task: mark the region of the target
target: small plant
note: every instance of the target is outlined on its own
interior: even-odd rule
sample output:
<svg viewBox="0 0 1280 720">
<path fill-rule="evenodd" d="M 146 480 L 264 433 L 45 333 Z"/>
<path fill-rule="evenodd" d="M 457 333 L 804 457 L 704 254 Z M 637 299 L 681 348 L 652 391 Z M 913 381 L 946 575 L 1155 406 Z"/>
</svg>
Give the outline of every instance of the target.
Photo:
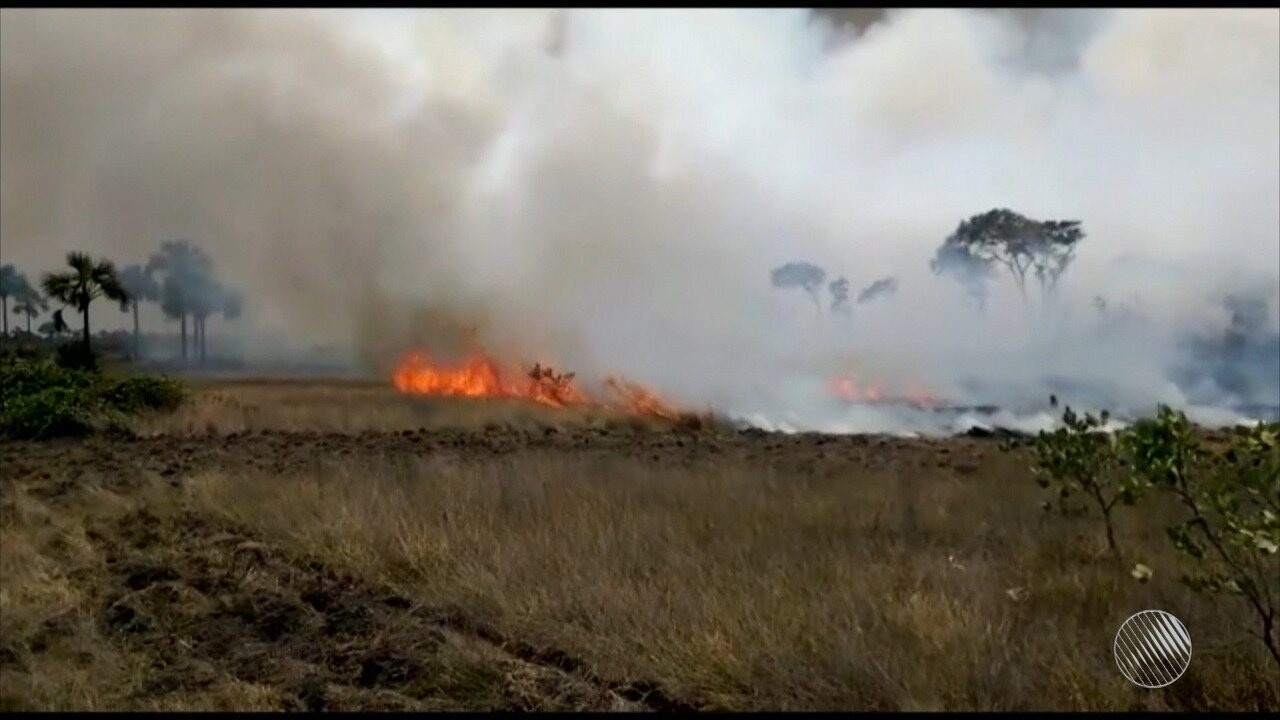
<svg viewBox="0 0 1280 720">
<path fill-rule="evenodd" d="M 1242 597 L 1256 611 L 1262 632 L 1259 637 L 1280 665 L 1280 491 L 1280 424 L 1263 424 L 1235 430 L 1226 451 L 1212 452 L 1201 446 L 1184 414 L 1161 405 L 1156 418 L 1138 423 L 1125 439 L 1135 472 L 1141 480 L 1172 494 L 1188 514 L 1188 519 L 1166 530 L 1176 550 L 1195 563 L 1197 569 L 1182 579 L 1195 592 Z"/>
<path fill-rule="evenodd" d="M 1117 504 L 1133 505 L 1143 495 L 1144 483 L 1127 470 L 1118 449 L 1118 436 L 1103 430 L 1109 418 L 1106 410 L 1097 416 L 1087 413 L 1079 417 L 1068 406 L 1063 413 L 1063 426 L 1050 433 L 1041 431 L 1034 444 L 1036 462 L 1033 471 L 1041 488 L 1056 488 L 1057 509 L 1066 516 L 1087 513 L 1087 508 L 1076 502 L 1082 496 L 1102 517 L 1109 547 L 1117 561 L 1124 561 L 1115 536 L 1113 514 Z"/>
</svg>

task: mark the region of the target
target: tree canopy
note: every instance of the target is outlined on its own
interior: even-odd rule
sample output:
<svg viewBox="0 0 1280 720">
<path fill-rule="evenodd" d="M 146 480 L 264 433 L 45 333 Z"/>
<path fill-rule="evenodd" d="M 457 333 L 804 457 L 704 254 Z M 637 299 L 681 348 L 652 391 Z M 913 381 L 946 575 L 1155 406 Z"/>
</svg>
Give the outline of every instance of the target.
<svg viewBox="0 0 1280 720">
<path fill-rule="evenodd" d="M 981 291 L 981 298 L 985 299 L 985 283 L 994 264 L 1002 266 L 1009 271 L 1025 303 L 1027 274 L 1031 273 L 1039 282 L 1043 297 L 1050 297 L 1074 258 L 1076 246 L 1085 237 L 1080 221 L 1072 220 L 1037 221 L 1005 208 L 998 208 L 971 217 L 961 222 L 953 233 L 944 240 L 931 265 L 935 273 L 949 273 L 958 277 L 974 295 Z"/>
<path fill-rule="evenodd" d="M 771 271 L 771 282 L 774 287 L 782 289 L 793 288 L 801 288 L 811 296 L 815 304 L 820 310 L 821 306 L 818 296 L 818 292 L 822 285 L 827 275 L 825 270 L 813 264 L 805 262 L 792 262 L 778 267 Z"/>
<path fill-rule="evenodd" d="M 898 288 L 898 282 L 896 278 L 892 277 L 885 277 L 875 281 L 862 290 L 857 297 L 857 304 L 863 304 L 869 302 L 877 298 L 890 296 L 896 292 Z"/>
</svg>

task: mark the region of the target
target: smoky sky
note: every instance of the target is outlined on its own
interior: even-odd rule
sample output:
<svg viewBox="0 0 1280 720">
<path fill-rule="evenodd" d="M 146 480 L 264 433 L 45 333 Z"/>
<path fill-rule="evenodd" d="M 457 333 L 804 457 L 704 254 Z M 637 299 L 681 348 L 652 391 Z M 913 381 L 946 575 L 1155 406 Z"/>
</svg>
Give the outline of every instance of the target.
<svg viewBox="0 0 1280 720">
<path fill-rule="evenodd" d="M 332 345 L 379 372 L 407 347 L 430 343 L 441 320 L 473 327 L 495 352 L 562 365 L 586 375 L 620 371 L 690 403 L 778 413 L 805 408 L 821 377 L 847 371 L 927 384 L 956 397 L 977 384 L 1004 394 L 1038 393 L 1044 373 L 1081 378 L 1134 401 L 1182 399 L 1160 368 L 1182 333 L 1230 324 L 1220 298 L 1242 287 L 1266 299 L 1272 322 L 1280 315 L 1280 12 L 1273 10 L 425 10 L 3 10 L 0 38 L 0 252 L 30 275 L 52 267 L 69 248 L 109 255 L 121 263 L 141 262 L 164 239 L 186 238 L 204 245 L 226 283 L 244 293 L 244 317 L 210 327 L 252 357 Z M 930 273 L 927 261 L 961 219 L 997 206 L 1035 218 L 1081 220 L 1087 235 L 1053 312 L 1022 308 L 1007 277 L 995 282 L 985 314 L 970 306 L 959 283 Z M 860 287 L 891 275 L 899 292 L 841 318 L 815 318 L 811 301 L 770 288 L 769 270 L 803 257 Z M 1100 333 L 1090 300 L 1099 294 L 1144 309 L 1140 340 Z M 144 308 L 144 326 L 163 328 L 158 309 Z"/>
</svg>

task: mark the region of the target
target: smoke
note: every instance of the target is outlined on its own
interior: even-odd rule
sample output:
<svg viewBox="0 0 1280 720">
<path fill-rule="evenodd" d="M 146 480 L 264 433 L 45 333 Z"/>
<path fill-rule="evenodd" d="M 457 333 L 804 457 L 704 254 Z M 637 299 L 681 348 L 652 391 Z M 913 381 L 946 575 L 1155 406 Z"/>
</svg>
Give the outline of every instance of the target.
<svg viewBox="0 0 1280 720">
<path fill-rule="evenodd" d="M 204 246 L 226 283 L 244 290 L 243 316 L 233 324 L 211 319 L 212 338 L 235 336 L 250 359 L 335 345 L 378 372 L 412 345 L 439 341 L 438 327 L 466 324 L 497 354 L 543 361 L 586 378 L 620 372 L 689 404 L 831 428 L 848 419 L 823 390 L 830 374 L 854 369 L 889 382 L 917 382 L 950 399 L 1031 407 L 1053 387 L 1068 403 L 1193 405 L 1167 369 L 1187 333 L 1218 333 L 1230 325 L 1221 300 L 1235 288 L 1280 285 L 1280 13 L 1274 10 L 991 11 L 915 10 L 864 16 L 853 30 L 833 17 L 793 10 L 352 11 L 4 10 L 0 31 L 0 228 L 4 258 L 29 273 L 49 268 L 70 248 L 141 263 L 163 239 L 186 237 Z M 1024 308 L 1006 276 L 990 281 L 984 311 L 967 300 L 963 286 L 930 270 L 929 260 L 960 219 L 1002 206 L 1033 217 L 1080 219 L 1087 234 L 1052 306 Z M 892 275 L 904 289 L 850 315 L 816 314 L 805 297 L 771 291 L 769 270 L 802 256 L 859 286 Z M 1147 320 L 1128 334 L 1102 332 L 1091 300 L 1097 296 L 1139 299 Z M 1274 294 L 1267 301 L 1271 329 L 1280 321 Z M 1265 386 L 1250 402 L 1280 403 Z M 161 327 L 154 307 L 144 322 Z"/>
</svg>

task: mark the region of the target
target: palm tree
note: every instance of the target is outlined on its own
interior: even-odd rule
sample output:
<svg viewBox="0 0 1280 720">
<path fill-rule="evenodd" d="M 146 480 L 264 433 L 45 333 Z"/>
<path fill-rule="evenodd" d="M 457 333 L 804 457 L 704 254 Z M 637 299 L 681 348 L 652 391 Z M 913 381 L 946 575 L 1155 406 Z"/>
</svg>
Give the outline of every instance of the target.
<svg viewBox="0 0 1280 720">
<path fill-rule="evenodd" d="M 91 302 L 100 296 L 120 302 L 122 308 L 128 307 L 129 295 L 121 284 L 116 268 L 110 260 L 103 259 L 95 262 L 88 254 L 74 251 L 67 254 L 66 258 L 70 271 L 62 273 L 47 273 L 43 276 L 41 284 L 46 294 L 51 298 L 80 311 L 83 319 L 83 343 L 86 356 L 91 352 L 89 310 Z"/>
<path fill-rule="evenodd" d="M 151 269 L 136 264 L 125 267 L 120 273 L 120 280 L 130 298 L 129 304 L 133 312 L 134 358 L 141 358 L 140 345 L 139 314 L 138 305 L 140 301 L 155 301 L 159 296 L 160 289 L 152 274 Z"/>
<path fill-rule="evenodd" d="M 8 336 L 7 318 L 8 314 L 8 298 L 13 297 L 20 297 L 24 289 L 29 287 L 25 277 L 19 272 L 13 264 L 6 264 L 0 267 L 0 316 L 2 316 L 2 334 L 0 338 L 4 338 Z"/>
<path fill-rule="evenodd" d="M 224 286 L 210 275 L 204 275 L 197 278 L 186 290 L 187 297 L 193 320 L 194 346 L 202 364 L 206 358 L 206 323 L 209 316 L 218 312 L 228 320 L 237 318 L 240 314 L 242 301 L 238 294 L 227 290 Z"/>
<path fill-rule="evenodd" d="M 32 319 L 48 308 L 47 304 L 40 295 L 28 286 L 24 290 L 18 297 L 13 311 L 15 315 L 25 314 L 27 317 L 27 334 L 31 335 L 31 327 Z"/>
<path fill-rule="evenodd" d="M 161 308 L 165 316 L 181 320 L 182 358 L 187 359 L 187 315 L 192 312 L 194 289 L 212 275 L 212 262 L 202 250 L 187 240 L 162 241 L 160 249 L 148 259 L 147 271 L 159 271 L 165 273 L 165 279 L 160 289 Z"/>
</svg>

